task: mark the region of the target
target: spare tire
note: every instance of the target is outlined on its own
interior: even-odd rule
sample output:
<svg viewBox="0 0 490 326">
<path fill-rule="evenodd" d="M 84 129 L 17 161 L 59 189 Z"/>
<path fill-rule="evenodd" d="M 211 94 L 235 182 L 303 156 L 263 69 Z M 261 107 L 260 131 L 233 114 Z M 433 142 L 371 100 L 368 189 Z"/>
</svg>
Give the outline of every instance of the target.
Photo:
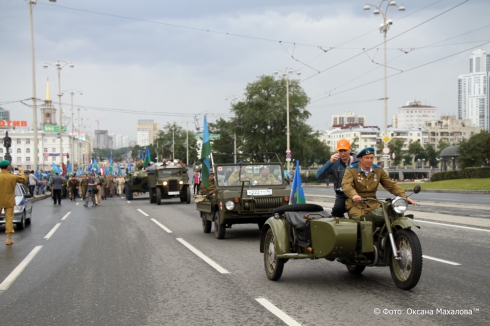
<svg viewBox="0 0 490 326">
<path fill-rule="evenodd" d="M 281 214 L 285 212 L 320 212 L 324 211 L 323 207 L 319 205 L 313 204 L 297 204 L 293 205 L 286 205 L 278 207 L 274 209 L 273 214 L 277 214 L 275 213 Z"/>
</svg>

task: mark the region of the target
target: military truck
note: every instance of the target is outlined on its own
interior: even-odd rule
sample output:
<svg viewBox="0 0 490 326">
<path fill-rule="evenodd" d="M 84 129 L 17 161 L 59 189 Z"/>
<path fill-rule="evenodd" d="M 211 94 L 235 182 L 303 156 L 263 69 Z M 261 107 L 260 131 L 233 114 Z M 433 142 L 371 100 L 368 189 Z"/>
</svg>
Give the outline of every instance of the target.
<svg viewBox="0 0 490 326">
<path fill-rule="evenodd" d="M 180 198 L 180 201 L 189 204 L 191 199 L 189 184 L 189 178 L 187 168 L 176 165 L 163 165 L 158 167 L 154 170 L 147 170 L 148 178 L 148 184 L 150 199 L 150 203 L 156 203 L 157 205 L 161 205 L 161 200 L 164 199 Z"/>
<path fill-rule="evenodd" d="M 141 193 L 145 193 L 149 191 L 147 179 L 147 172 L 141 171 L 135 171 L 134 173 L 130 172 L 126 174 L 125 181 L 125 195 L 127 200 L 133 200 L 133 192 Z"/>
<path fill-rule="evenodd" d="M 231 228 L 233 224 L 256 223 L 260 230 L 267 219 L 271 216 L 274 209 L 287 204 L 289 200 L 289 193 L 283 180 L 281 163 L 224 163 L 215 165 L 213 169 L 215 176 L 215 189 L 212 194 L 196 197 L 196 208 L 200 213 L 204 233 L 210 233 L 213 224 L 216 239 L 225 239 L 226 228 Z"/>
</svg>

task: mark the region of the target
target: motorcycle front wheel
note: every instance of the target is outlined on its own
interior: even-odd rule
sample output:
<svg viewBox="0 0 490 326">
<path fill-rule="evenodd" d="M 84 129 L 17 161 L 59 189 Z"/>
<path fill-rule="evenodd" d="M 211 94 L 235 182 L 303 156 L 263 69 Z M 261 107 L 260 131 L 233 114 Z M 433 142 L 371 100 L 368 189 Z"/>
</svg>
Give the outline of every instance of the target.
<svg viewBox="0 0 490 326">
<path fill-rule="evenodd" d="M 279 280 L 282 275 L 283 270 L 285 261 L 285 259 L 278 259 L 275 249 L 274 239 L 274 235 L 272 229 L 268 229 L 265 237 L 264 246 L 264 265 L 266 274 L 269 279 L 275 281 Z"/>
<path fill-rule="evenodd" d="M 394 234 L 395 243 L 400 255 L 400 259 L 396 259 L 392 256 L 390 267 L 391 275 L 394 282 L 397 287 L 404 290 L 408 290 L 416 286 L 421 276 L 423 259 L 422 258 L 422 251 L 420 242 L 416 234 L 411 230 L 403 229 L 405 230 L 397 230 Z"/>
</svg>

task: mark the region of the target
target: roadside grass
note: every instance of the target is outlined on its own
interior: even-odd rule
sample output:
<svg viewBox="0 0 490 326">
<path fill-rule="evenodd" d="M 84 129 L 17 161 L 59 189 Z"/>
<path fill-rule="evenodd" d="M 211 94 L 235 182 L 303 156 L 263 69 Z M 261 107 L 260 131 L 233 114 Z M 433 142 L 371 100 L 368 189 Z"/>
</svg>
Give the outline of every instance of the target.
<svg viewBox="0 0 490 326">
<path fill-rule="evenodd" d="M 490 178 L 480 178 L 478 179 L 459 179 L 439 181 L 434 182 L 412 183 L 399 183 L 400 186 L 405 189 L 413 189 L 413 186 L 417 184 L 421 185 L 422 189 L 437 189 L 460 190 L 490 190 Z"/>
</svg>

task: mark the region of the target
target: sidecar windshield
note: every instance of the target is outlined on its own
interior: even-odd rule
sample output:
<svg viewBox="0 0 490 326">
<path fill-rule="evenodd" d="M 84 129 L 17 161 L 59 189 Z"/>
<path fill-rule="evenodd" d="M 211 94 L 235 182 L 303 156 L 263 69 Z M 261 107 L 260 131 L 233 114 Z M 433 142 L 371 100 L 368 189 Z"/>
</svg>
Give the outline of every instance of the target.
<svg viewBox="0 0 490 326">
<path fill-rule="evenodd" d="M 283 181 L 282 174 L 282 170 L 280 164 L 265 164 L 261 165 L 257 164 L 238 164 L 234 165 L 230 165 L 216 166 L 216 173 L 215 177 L 219 186 L 234 187 L 241 186 L 244 181 L 246 186 L 257 187 L 269 185 L 282 185 Z"/>
</svg>

